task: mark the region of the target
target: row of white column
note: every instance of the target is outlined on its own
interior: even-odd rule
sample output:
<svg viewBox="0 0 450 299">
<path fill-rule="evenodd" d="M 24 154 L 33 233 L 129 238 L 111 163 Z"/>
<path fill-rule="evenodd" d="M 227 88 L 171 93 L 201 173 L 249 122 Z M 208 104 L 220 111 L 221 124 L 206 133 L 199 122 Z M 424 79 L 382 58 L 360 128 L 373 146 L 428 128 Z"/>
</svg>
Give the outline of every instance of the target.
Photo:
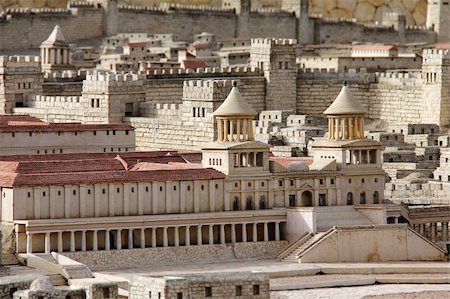
<svg viewBox="0 0 450 299">
<path fill-rule="evenodd" d="M 46 64 L 69 64 L 69 49 L 61 48 L 41 48 L 41 58 L 43 63 Z"/>
<path fill-rule="evenodd" d="M 168 228 L 174 227 L 174 238 L 173 242 L 175 247 L 180 246 L 180 238 L 179 227 L 185 227 L 185 242 L 184 246 L 191 246 L 191 225 L 185 225 L 183 226 L 172 226 L 141 228 L 117 229 L 106 229 L 104 250 L 111 250 L 111 245 L 110 232 L 115 230 L 115 249 L 123 249 L 122 238 L 122 230 L 127 231 L 128 240 L 127 245 L 128 249 L 134 249 L 134 230 L 140 230 L 140 237 L 139 248 L 146 248 L 146 240 L 145 229 L 151 229 L 151 247 L 157 247 L 157 241 L 156 230 L 161 227 L 163 231 L 163 247 L 168 247 L 169 243 Z M 253 235 L 251 239 L 254 243 L 258 241 L 258 223 L 238 223 L 213 225 L 215 224 L 195 225 L 197 241 L 196 245 L 208 244 L 213 246 L 214 242 L 214 226 L 219 226 L 219 240 L 221 245 L 226 243 L 225 225 L 231 225 L 231 243 L 237 243 L 236 230 L 236 225 L 241 225 L 241 242 L 248 242 L 247 229 L 248 224 L 254 225 L 252 231 Z M 44 240 L 44 252 L 49 254 L 52 250 L 51 241 L 51 235 L 57 233 L 57 252 L 64 252 L 63 239 L 63 231 L 56 232 L 46 232 Z M 98 234 L 99 230 L 81 230 L 81 246 L 81 251 L 87 251 L 87 244 L 86 231 L 92 231 L 92 250 L 95 251 L 99 250 L 98 241 Z M 76 251 L 75 230 L 68 231 L 70 235 L 69 242 L 69 250 L 72 252 Z M 33 253 L 33 233 L 27 231 L 27 253 Z M 263 241 L 269 241 L 269 222 L 263 222 Z M 280 222 L 274 222 L 275 226 L 275 240 L 280 241 Z M 203 243 L 202 226 L 208 226 L 208 243 Z"/>
<path fill-rule="evenodd" d="M 335 118 L 331 117 L 328 122 L 329 128 L 329 138 L 337 140 L 342 139 L 359 139 L 364 137 L 364 121 L 363 117 L 355 117 Z"/>
<path fill-rule="evenodd" d="M 432 223 L 416 224 L 412 224 L 412 228 L 422 235 L 428 238 L 433 242 L 438 241 L 446 241 L 450 238 L 448 236 L 449 232 L 448 227 L 449 222 L 441 222 L 441 226 L 440 224 L 441 230 L 441 234 L 439 235 L 438 223 Z"/>
<path fill-rule="evenodd" d="M 218 137 L 217 141 L 221 142 L 232 141 L 252 141 L 254 140 L 252 119 L 248 118 L 238 119 L 229 119 L 217 118 L 218 132 Z"/>
</svg>

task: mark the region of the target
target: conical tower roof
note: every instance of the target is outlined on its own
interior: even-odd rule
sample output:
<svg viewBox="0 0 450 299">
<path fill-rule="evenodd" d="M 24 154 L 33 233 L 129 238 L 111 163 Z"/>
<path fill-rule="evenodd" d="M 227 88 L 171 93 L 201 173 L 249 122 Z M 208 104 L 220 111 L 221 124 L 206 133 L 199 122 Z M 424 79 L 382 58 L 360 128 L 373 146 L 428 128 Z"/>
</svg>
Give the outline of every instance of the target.
<svg viewBox="0 0 450 299">
<path fill-rule="evenodd" d="M 229 94 L 225 100 L 212 115 L 216 116 L 255 116 L 257 113 L 243 98 L 237 87 L 235 81 L 231 90 Z"/>
<path fill-rule="evenodd" d="M 52 32 L 47 39 L 41 44 L 44 45 L 66 45 L 67 43 L 65 39 L 61 29 L 59 25 L 56 25 L 53 30 Z"/>
<path fill-rule="evenodd" d="M 357 102 L 352 93 L 347 86 L 344 81 L 344 85 L 341 90 L 339 94 L 333 102 L 323 113 L 326 115 L 333 115 L 354 114 L 366 114 L 367 110 L 363 106 Z"/>
</svg>

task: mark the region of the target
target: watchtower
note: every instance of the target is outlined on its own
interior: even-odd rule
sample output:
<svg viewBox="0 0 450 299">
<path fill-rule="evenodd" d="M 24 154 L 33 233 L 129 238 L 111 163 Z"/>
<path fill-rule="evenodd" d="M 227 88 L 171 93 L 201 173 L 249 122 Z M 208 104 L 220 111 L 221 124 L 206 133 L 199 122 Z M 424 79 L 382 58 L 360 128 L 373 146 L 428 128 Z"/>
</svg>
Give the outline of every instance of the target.
<svg viewBox="0 0 450 299">
<path fill-rule="evenodd" d="M 434 123 L 443 126 L 448 126 L 450 123 L 450 53 L 448 50 L 426 49 L 423 52 L 422 75 L 422 122 L 427 123 Z"/>
<path fill-rule="evenodd" d="M 263 73 L 266 79 L 266 110 L 292 110 L 296 111 L 297 73 L 296 56 L 296 39 L 265 39 L 257 38 L 251 40 L 250 58 L 252 67 L 258 67 Z"/>
</svg>

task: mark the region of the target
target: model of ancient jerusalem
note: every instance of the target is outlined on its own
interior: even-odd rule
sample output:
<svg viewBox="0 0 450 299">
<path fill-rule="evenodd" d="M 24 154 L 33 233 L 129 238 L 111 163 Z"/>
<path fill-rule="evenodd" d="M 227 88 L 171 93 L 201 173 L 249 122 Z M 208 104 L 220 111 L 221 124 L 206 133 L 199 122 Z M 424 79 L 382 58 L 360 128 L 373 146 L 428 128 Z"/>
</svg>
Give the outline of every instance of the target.
<svg viewBox="0 0 450 299">
<path fill-rule="evenodd" d="M 316 299 L 417 299 L 450 298 L 450 38 L 450 3 L 446 0 L 83 0 L 0 0 L 0 299 Z"/>
</svg>

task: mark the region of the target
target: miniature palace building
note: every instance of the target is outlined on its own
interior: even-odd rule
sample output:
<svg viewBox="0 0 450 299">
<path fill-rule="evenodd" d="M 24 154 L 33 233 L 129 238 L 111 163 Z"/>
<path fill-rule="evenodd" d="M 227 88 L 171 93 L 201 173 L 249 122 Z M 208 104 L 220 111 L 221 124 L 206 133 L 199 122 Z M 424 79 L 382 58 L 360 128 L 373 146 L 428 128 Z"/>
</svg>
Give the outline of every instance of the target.
<svg viewBox="0 0 450 299">
<path fill-rule="evenodd" d="M 287 212 L 303 217 L 297 209 L 318 209 L 330 206 L 344 206 L 349 209 L 359 206 L 383 207 L 384 172 L 381 167 L 381 143 L 363 138 L 363 110 L 345 85 L 332 105 L 324 113 L 329 117 L 331 137 L 314 143 L 314 162 L 309 158 L 291 159 L 269 156 L 270 145 L 254 140 L 252 119 L 257 114 L 243 98 L 235 84 L 228 96 L 214 113 L 218 127 L 217 140 L 205 146 L 201 152 L 177 151 L 103 153 L 83 153 L 0 157 L 1 215 L 3 223 L 9 223 L 16 233 L 16 252 L 85 251 L 233 243 L 240 242 L 263 242 L 284 240 L 296 232 L 289 232 Z M 379 223 L 386 223 L 386 211 L 384 217 Z"/>
</svg>

